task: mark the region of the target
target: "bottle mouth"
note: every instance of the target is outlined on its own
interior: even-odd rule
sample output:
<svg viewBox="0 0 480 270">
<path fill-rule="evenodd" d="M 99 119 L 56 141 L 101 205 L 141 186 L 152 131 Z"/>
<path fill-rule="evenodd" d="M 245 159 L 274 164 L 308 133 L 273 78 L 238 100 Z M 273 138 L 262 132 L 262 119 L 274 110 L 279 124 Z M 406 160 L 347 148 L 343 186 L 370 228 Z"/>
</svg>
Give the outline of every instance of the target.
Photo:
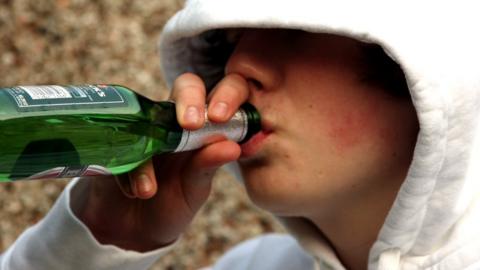
<svg viewBox="0 0 480 270">
<path fill-rule="evenodd" d="M 246 142 L 255 134 L 261 131 L 262 127 L 261 126 L 261 117 L 258 111 L 252 104 L 248 103 L 244 103 L 241 107 L 241 109 L 245 112 L 247 119 L 247 132 L 244 138 L 239 143 L 241 144 Z"/>
</svg>

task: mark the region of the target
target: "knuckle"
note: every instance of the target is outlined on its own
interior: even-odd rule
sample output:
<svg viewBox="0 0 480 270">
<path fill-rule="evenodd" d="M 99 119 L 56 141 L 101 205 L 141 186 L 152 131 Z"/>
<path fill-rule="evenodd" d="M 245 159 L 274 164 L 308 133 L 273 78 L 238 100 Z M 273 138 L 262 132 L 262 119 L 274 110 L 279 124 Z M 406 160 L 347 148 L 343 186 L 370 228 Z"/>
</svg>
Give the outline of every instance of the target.
<svg viewBox="0 0 480 270">
<path fill-rule="evenodd" d="M 174 83 L 173 88 L 171 94 L 171 99 L 175 100 L 184 99 L 188 97 L 193 95 L 197 97 L 197 98 L 205 95 L 205 86 L 201 78 L 196 75 L 192 73 L 184 73 L 177 77 Z"/>
<path fill-rule="evenodd" d="M 230 102 L 242 102 L 245 97 L 246 97 L 245 92 L 242 88 L 235 84 L 226 83 L 220 87 L 218 90 L 216 94 L 212 97 L 212 100 L 227 100 Z"/>
</svg>

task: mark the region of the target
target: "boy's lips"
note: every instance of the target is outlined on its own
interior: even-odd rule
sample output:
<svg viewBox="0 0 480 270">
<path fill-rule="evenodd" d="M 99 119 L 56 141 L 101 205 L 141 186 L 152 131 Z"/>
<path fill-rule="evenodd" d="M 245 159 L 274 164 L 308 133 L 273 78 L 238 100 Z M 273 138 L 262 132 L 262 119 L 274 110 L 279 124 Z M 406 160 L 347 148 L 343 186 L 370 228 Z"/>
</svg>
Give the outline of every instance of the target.
<svg viewBox="0 0 480 270">
<path fill-rule="evenodd" d="M 272 132 L 270 125 L 263 121 L 262 122 L 262 130 L 257 133 L 254 135 L 246 142 L 241 145 L 242 155 L 242 157 L 248 157 L 252 156 L 259 151 L 263 144 L 263 143 Z"/>
</svg>

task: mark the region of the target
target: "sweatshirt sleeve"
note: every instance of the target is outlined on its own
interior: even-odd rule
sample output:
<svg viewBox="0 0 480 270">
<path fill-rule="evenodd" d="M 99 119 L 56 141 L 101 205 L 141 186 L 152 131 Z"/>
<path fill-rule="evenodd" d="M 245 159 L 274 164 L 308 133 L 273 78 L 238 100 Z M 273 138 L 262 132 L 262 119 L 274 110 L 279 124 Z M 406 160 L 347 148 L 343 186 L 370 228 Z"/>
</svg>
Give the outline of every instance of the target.
<svg viewBox="0 0 480 270">
<path fill-rule="evenodd" d="M 73 180 L 65 189 L 47 215 L 38 223 L 25 231 L 17 240 L 0 258 L 0 270 L 20 270 L 80 269 L 84 270 L 103 269 L 113 270 L 120 269 L 148 269 L 154 262 L 171 249 L 173 245 L 144 253 L 126 250 L 112 245 L 103 245 L 98 242 L 86 226 L 74 215 L 70 204 L 72 199 L 80 196 L 72 196 L 72 192 L 78 192 L 82 187 L 82 180 Z"/>
</svg>

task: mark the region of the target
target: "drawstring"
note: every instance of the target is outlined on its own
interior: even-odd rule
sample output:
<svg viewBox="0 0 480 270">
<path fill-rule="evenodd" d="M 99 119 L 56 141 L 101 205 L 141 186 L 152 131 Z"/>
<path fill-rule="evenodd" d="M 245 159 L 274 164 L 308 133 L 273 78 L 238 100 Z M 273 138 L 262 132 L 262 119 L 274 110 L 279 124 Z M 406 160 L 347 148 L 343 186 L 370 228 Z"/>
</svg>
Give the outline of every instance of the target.
<svg viewBox="0 0 480 270">
<path fill-rule="evenodd" d="M 399 249 L 390 249 L 385 251 L 381 254 L 379 259 L 378 270 L 399 270 L 400 268 L 400 255 L 401 253 Z"/>
</svg>

